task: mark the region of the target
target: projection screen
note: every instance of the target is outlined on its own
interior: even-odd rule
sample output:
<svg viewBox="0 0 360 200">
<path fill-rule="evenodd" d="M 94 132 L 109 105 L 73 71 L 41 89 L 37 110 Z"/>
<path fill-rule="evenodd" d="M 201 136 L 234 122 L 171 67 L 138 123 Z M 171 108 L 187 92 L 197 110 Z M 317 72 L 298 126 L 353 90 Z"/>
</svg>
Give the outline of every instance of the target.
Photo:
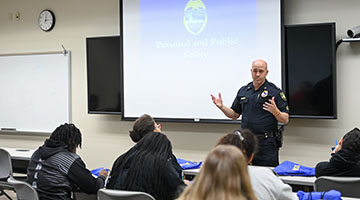
<svg viewBox="0 0 360 200">
<path fill-rule="evenodd" d="M 258 58 L 262 58 L 268 62 L 269 73 L 267 79 L 282 88 L 281 38 L 282 26 L 281 8 L 282 4 L 281 0 L 178 0 L 174 1 L 156 0 L 122 0 L 120 4 L 121 13 L 120 24 L 123 55 L 123 119 L 132 119 L 146 113 L 157 119 L 171 121 L 176 120 L 200 122 L 215 121 L 223 121 L 228 118 L 213 104 L 210 94 L 217 95 L 221 92 L 224 104 L 230 107 L 240 87 L 252 81 L 250 69 L 252 61 Z"/>
</svg>

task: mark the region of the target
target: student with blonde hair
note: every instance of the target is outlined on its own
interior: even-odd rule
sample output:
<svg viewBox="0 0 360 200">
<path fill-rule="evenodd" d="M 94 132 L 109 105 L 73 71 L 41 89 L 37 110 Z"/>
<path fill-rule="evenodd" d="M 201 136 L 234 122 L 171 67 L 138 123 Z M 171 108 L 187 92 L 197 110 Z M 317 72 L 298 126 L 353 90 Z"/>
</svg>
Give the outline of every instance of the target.
<svg viewBox="0 0 360 200">
<path fill-rule="evenodd" d="M 238 148 L 228 145 L 219 145 L 210 152 L 205 161 L 199 173 L 195 178 L 193 184 L 188 186 L 178 200 L 253 200 L 257 199 L 251 187 L 247 166 L 247 159 Z"/>
</svg>

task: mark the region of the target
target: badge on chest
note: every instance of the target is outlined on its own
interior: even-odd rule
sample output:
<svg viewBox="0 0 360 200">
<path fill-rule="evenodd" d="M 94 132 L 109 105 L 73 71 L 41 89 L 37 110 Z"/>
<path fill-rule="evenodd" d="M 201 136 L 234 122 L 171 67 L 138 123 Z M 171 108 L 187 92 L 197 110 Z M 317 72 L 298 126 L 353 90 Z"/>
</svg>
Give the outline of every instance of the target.
<svg viewBox="0 0 360 200">
<path fill-rule="evenodd" d="M 261 97 L 265 98 L 266 97 L 268 96 L 268 92 L 269 91 L 265 90 L 261 93 Z"/>
</svg>

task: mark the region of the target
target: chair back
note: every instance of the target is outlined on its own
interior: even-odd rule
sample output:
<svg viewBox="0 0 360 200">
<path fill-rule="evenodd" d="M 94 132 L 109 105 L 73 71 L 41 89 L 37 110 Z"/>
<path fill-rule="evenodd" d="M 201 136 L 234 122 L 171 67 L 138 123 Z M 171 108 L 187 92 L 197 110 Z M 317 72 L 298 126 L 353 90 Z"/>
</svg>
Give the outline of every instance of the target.
<svg viewBox="0 0 360 200">
<path fill-rule="evenodd" d="M 29 184 L 26 182 L 17 180 L 12 177 L 9 177 L 7 181 L 14 187 L 16 194 L 18 200 L 39 200 L 38 194 L 36 190 Z"/>
<path fill-rule="evenodd" d="M 97 194 L 87 194 L 84 192 L 78 191 L 74 191 L 72 192 L 73 194 L 73 199 L 76 200 L 97 200 Z"/>
<path fill-rule="evenodd" d="M 10 154 L 4 149 L 0 148 L 0 180 L 6 181 L 11 175 L 12 177 L 12 167 Z"/>
<path fill-rule="evenodd" d="M 327 191 L 331 190 L 332 189 L 340 191 L 342 196 L 347 197 L 355 197 L 360 198 L 360 189 L 359 191 L 360 185 L 360 177 L 341 177 L 325 176 L 321 176 L 316 179 L 315 184 L 315 190 L 320 192 Z"/>
<path fill-rule="evenodd" d="M 98 200 L 155 200 L 155 198 L 151 196 L 151 195 L 144 192 L 136 191 L 126 191 L 122 190 L 104 189 L 100 189 L 97 194 L 97 196 Z"/>
</svg>

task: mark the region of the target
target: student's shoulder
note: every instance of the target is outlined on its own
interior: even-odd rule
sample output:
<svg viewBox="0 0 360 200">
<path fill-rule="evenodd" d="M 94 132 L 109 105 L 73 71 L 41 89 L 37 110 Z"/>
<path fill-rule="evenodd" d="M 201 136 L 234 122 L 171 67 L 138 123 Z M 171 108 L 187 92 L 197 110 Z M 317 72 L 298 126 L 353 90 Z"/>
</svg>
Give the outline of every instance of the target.
<svg viewBox="0 0 360 200">
<path fill-rule="evenodd" d="M 76 161 L 77 160 L 78 160 L 82 161 L 79 155 L 78 154 L 67 151 L 63 151 L 58 153 L 53 156 L 53 159 L 64 162 L 70 164 Z"/>
<path fill-rule="evenodd" d="M 323 176 L 330 176 L 342 174 L 344 173 L 344 170 L 340 168 L 339 168 L 332 163 L 328 161 L 322 161 L 324 162 L 319 162 L 315 167 L 315 175 L 316 177 Z"/>
<path fill-rule="evenodd" d="M 321 170 L 322 169 L 331 167 L 331 163 L 328 161 L 323 161 L 318 163 L 317 163 L 315 167 L 315 170 Z"/>
<path fill-rule="evenodd" d="M 254 174 L 256 176 L 260 176 L 267 175 L 276 177 L 272 169 L 268 167 L 253 166 L 249 166 L 248 169 L 249 169 L 249 173 Z"/>
</svg>

